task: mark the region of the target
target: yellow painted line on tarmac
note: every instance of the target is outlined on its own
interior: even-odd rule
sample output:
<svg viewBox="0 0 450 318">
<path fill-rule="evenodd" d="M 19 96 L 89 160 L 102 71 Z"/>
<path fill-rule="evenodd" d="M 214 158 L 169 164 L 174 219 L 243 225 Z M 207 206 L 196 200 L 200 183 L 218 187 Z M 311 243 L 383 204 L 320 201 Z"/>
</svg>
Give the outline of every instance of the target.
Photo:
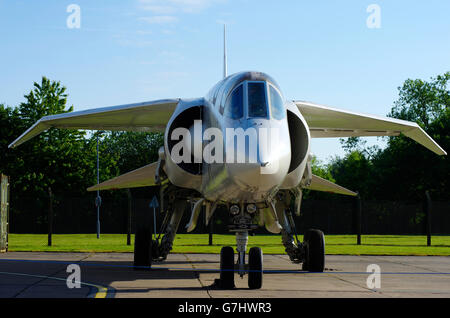
<svg viewBox="0 0 450 318">
<path fill-rule="evenodd" d="M 108 288 L 97 285 L 91 285 L 97 288 L 97 291 L 93 297 L 94 298 L 106 298 L 108 293 Z"/>
</svg>

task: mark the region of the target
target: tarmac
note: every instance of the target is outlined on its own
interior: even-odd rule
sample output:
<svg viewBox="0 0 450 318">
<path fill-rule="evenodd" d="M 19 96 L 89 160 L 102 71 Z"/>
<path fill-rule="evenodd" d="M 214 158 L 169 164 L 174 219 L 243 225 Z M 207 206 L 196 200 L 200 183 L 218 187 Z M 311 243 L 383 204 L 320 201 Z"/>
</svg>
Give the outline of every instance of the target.
<svg viewBox="0 0 450 318">
<path fill-rule="evenodd" d="M 264 275 L 262 288 L 257 290 L 248 289 L 247 276 L 241 277 L 235 273 L 235 288 L 231 290 L 223 290 L 214 285 L 215 279 L 219 278 L 219 255 L 207 254 L 170 254 L 165 262 L 154 263 L 151 270 L 145 269 L 137 270 L 133 268 L 133 253 L 60 253 L 10 252 L 0 254 L 0 298 L 83 298 L 87 297 L 108 298 L 254 298 L 390 298 L 414 297 L 450 298 L 450 257 L 422 256 L 358 256 L 326 255 L 326 271 L 322 273 L 312 273 L 301 271 L 301 265 L 291 263 L 287 255 L 264 255 Z M 79 272 L 73 270 L 73 266 L 68 268 L 71 263 L 79 266 Z M 373 272 L 373 268 L 379 269 L 379 273 Z"/>
</svg>

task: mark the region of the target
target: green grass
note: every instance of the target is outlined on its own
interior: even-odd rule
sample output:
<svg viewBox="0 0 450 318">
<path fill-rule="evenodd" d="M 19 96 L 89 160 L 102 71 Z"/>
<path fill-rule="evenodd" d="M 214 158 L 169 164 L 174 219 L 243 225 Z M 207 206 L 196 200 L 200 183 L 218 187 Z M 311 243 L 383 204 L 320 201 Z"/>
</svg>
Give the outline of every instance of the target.
<svg viewBox="0 0 450 318">
<path fill-rule="evenodd" d="M 362 245 L 356 245 L 356 235 L 327 235 L 325 239 L 326 243 L 326 254 L 357 255 L 431 255 L 450 256 L 450 236 L 432 236 L 432 246 L 426 246 L 426 236 L 377 235 L 362 235 Z M 64 252 L 133 252 L 133 245 L 126 246 L 126 234 L 102 234 L 99 240 L 95 234 L 59 234 L 53 235 L 53 246 L 47 246 L 47 234 L 9 234 L 9 251 Z M 230 245 L 235 246 L 235 235 L 214 235 L 213 246 L 208 246 L 208 234 L 177 234 L 172 253 L 220 253 L 221 246 Z M 260 246 L 265 254 L 284 254 L 284 248 L 281 242 L 281 235 L 258 235 L 249 237 L 248 247 Z M 134 241 L 134 235 L 131 241 L 132 245 Z"/>
</svg>

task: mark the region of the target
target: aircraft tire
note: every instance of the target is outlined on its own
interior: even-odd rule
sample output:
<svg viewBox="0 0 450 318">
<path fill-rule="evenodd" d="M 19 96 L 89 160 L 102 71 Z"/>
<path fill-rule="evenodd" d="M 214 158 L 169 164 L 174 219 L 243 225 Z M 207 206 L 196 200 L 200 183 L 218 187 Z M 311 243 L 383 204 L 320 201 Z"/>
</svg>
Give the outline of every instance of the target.
<svg viewBox="0 0 450 318">
<path fill-rule="evenodd" d="M 231 246 L 226 246 L 221 249 L 220 260 L 220 280 L 221 288 L 226 289 L 231 289 L 235 287 L 234 280 L 234 250 Z"/>
<path fill-rule="evenodd" d="M 304 271 L 308 271 L 308 245 L 307 243 L 309 239 L 310 231 L 311 230 L 307 230 L 304 235 L 302 247 L 304 248 L 304 259 L 302 265 L 302 270 Z M 300 249 L 300 246 L 299 247 Z"/>
<path fill-rule="evenodd" d="M 134 269 L 145 269 L 141 267 L 146 267 L 151 268 L 152 260 L 152 230 L 144 228 L 138 228 L 135 235 L 134 250 L 134 266 L 139 266 Z"/>
<path fill-rule="evenodd" d="M 249 251 L 249 264 L 248 281 L 248 285 L 250 289 L 259 289 L 262 287 L 263 277 L 263 254 L 261 248 L 257 247 L 252 247 Z"/>
<path fill-rule="evenodd" d="M 323 272 L 325 265 L 325 244 L 324 235 L 322 231 L 314 229 L 310 229 L 305 233 L 306 251 L 306 269 L 303 270 L 307 270 L 311 272 Z"/>
</svg>

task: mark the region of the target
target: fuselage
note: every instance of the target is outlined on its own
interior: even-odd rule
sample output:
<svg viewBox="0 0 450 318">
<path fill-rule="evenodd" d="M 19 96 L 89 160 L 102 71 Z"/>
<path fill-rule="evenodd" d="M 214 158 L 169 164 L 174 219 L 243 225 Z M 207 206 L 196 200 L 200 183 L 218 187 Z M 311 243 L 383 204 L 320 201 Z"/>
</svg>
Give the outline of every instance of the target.
<svg viewBox="0 0 450 318">
<path fill-rule="evenodd" d="M 193 162 L 197 162 L 196 166 L 190 164 L 189 169 L 194 170 L 198 168 L 202 186 L 198 189 L 207 200 L 214 201 L 223 201 L 233 203 L 265 202 L 279 190 L 291 169 L 291 141 L 288 123 L 288 113 L 286 103 L 278 85 L 269 75 L 259 72 L 241 72 L 229 76 L 220 81 L 207 93 L 204 99 L 204 105 L 199 112 L 200 116 L 188 129 L 183 138 L 190 137 L 192 142 L 187 144 L 188 151 Z M 171 139 L 176 131 L 172 129 L 166 136 Z M 172 146 L 168 148 L 175 151 L 179 146 Z M 173 158 L 176 151 L 171 152 Z"/>
</svg>

